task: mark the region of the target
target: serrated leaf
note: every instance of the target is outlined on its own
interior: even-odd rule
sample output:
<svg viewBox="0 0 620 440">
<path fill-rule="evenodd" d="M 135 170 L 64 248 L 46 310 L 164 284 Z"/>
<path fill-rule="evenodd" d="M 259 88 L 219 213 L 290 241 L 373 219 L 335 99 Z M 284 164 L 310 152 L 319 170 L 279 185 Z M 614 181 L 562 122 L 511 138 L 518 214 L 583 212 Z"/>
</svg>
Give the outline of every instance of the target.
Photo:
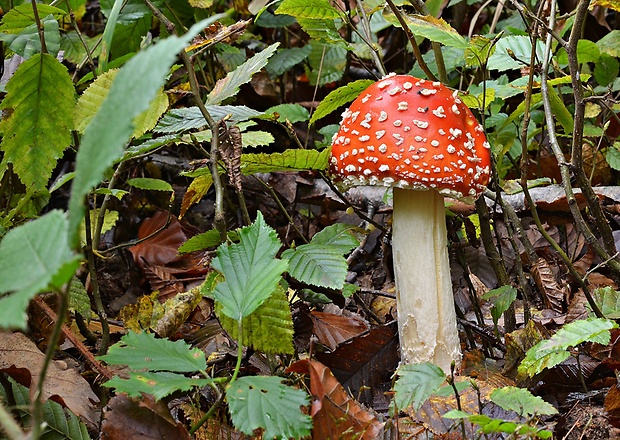
<svg viewBox="0 0 620 440">
<path fill-rule="evenodd" d="M 216 105 L 231 97 L 236 95 L 240 86 L 250 81 L 254 73 L 258 72 L 267 64 L 268 60 L 274 53 L 279 45 L 279 43 L 274 43 L 255 55 L 233 71 L 227 74 L 225 78 L 219 79 L 207 97 L 206 105 Z"/>
<path fill-rule="evenodd" d="M 118 69 L 111 69 L 100 75 L 96 79 L 79 98 L 75 110 L 75 129 L 82 134 L 97 112 L 108 95 L 114 79 L 118 73 Z M 137 138 L 154 127 L 161 116 L 167 110 L 168 104 L 168 99 L 166 94 L 161 89 L 150 103 L 147 110 L 138 115 L 134 120 L 135 127 L 131 137 Z"/>
<path fill-rule="evenodd" d="M 600 55 L 600 50 L 596 43 L 586 39 L 580 39 L 577 43 L 576 53 L 577 57 L 578 63 L 588 63 L 592 62 L 594 63 L 598 62 Z M 561 48 L 556 56 L 556 61 L 561 65 L 568 65 L 568 57 L 566 52 L 564 48 Z"/>
<path fill-rule="evenodd" d="M 558 411 L 550 404 L 544 401 L 541 397 L 532 395 L 529 390 L 516 387 L 509 386 L 493 390 L 490 395 L 490 400 L 504 409 L 508 411 L 514 411 L 520 416 L 529 418 L 534 415 L 548 415 L 557 414 Z"/>
<path fill-rule="evenodd" d="M 339 251 L 324 245 L 310 244 L 305 244 L 293 249 L 288 249 L 282 255 L 282 259 L 288 259 L 289 269 L 289 274 L 300 281 L 313 285 L 335 289 L 342 289 L 348 272 L 348 265 L 345 259 Z"/>
<path fill-rule="evenodd" d="M 241 342 L 243 346 L 251 347 L 260 352 L 275 354 L 294 354 L 293 340 L 294 328 L 289 304 L 286 293 L 282 287 L 278 286 L 271 296 L 251 314 L 242 320 L 242 338 Z M 216 302 L 216 309 L 220 323 L 233 339 L 239 340 L 238 321 L 219 313 L 219 308 Z"/>
<path fill-rule="evenodd" d="M 110 364 L 119 365 L 126 365 L 133 370 L 163 371 L 178 372 L 193 372 L 206 370 L 206 363 L 204 352 L 196 348 L 192 349 L 188 344 L 181 340 L 173 342 L 167 339 L 156 339 L 154 335 L 149 333 L 136 333 L 131 331 L 122 337 L 120 342 L 111 346 L 107 354 L 98 358 Z"/>
<path fill-rule="evenodd" d="M 186 108 L 173 109 L 167 112 L 153 131 L 160 133 L 180 133 L 186 131 L 205 127 L 207 123 L 204 118 L 198 107 L 188 107 Z M 235 123 L 242 122 L 254 117 L 262 115 L 262 113 L 244 106 L 223 105 L 223 106 L 214 105 L 206 107 L 212 117 L 217 121 L 226 117 L 228 122 Z"/>
<path fill-rule="evenodd" d="M 127 181 L 128 184 L 133 187 L 144 190 L 150 190 L 159 191 L 174 192 L 172 185 L 164 180 L 152 178 L 132 178 Z"/>
<path fill-rule="evenodd" d="M 313 41 L 330 44 L 335 44 L 342 48 L 348 48 L 349 44 L 342 37 L 338 31 L 335 20 L 331 19 L 311 19 L 297 18 L 297 22 Z"/>
<path fill-rule="evenodd" d="M 38 293 L 43 291 L 55 281 L 57 289 L 70 280 L 79 263 L 75 255 L 68 246 L 68 228 L 66 216 L 59 211 L 53 211 L 35 220 L 16 227 L 8 232 L 0 243 L 0 295 L 4 295 L 0 299 L 0 326 L 4 328 L 26 328 L 26 307 L 31 299 Z"/>
<path fill-rule="evenodd" d="M 312 45 L 312 50 L 308 58 L 310 66 L 306 71 L 310 84 L 315 85 L 317 84 L 321 86 L 333 82 L 338 81 L 343 75 L 346 69 L 347 59 L 347 50 L 340 45 L 318 43 Z"/>
<path fill-rule="evenodd" d="M 92 310 L 90 303 L 90 299 L 86 290 L 80 279 L 74 276 L 70 283 L 69 294 L 69 310 L 80 314 L 87 321 L 89 322 Z"/>
<path fill-rule="evenodd" d="M 7 43 L 8 47 L 17 54 L 27 59 L 37 53 L 41 53 L 41 43 L 37 24 L 33 23 L 16 34 L 10 33 L 0 33 L 0 41 Z M 53 56 L 56 57 L 60 49 L 61 40 L 58 22 L 51 14 L 41 18 L 43 26 L 47 52 Z"/>
<path fill-rule="evenodd" d="M 4 160 L 12 163 L 14 171 L 25 185 L 38 191 L 45 190 L 54 167 L 66 148 L 71 144 L 71 131 L 73 124 L 74 87 L 66 68 L 55 58 L 47 54 L 37 54 L 19 66 L 13 77 L 9 80 L 6 86 L 7 95 L 0 105 L 6 116 L 0 123 L 0 130 L 4 134 L 0 148 L 5 154 Z"/>
<path fill-rule="evenodd" d="M 310 404 L 306 393 L 298 389 L 282 384 L 283 379 L 275 376 L 241 377 L 227 387 L 226 396 L 234 426 L 239 430 L 248 435 L 252 435 L 256 429 L 263 428 L 263 439 L 302 437 L 309 435 L 312 427 L 312 420 L 310 416 L 301 411 L 301 407 Z"/>
<path fill-rule="evenodd" d="M 208 385 L 213 382 L 213 379 L 200 379 L 190 378 L 179 374 L 168 372 L 130 372 L 128 379 L 123 379 L 117 375 L 103 385 L 110 388 L 115 388 L 117 393 L 125 393 L 131 397 L 141 397 L 143 393 L 150 394 L 154 396 L 156 400 L 160 400 L 165 397 L 177 391 L 188 391 L 196 387 L 203 387 Z"/>
<path fill-rule="evenodd" d="M 494 70 L 503 71 L 522 68 L 529 64 L 532 50 L 532 44 L 529 36 L 516 36 L 512 35 L 503 37 L 498 40 L 494 54 L 489 59 L 487 65 L 487 69 Z M 539 62 L 543 60 L 544 56 L 544 45 L 540 40 L 536 40 L 536 55 Z"/>
<path fill-rule="evenodd" d="M 194 236 L 189 239 L 179 247 L 178 251 L 180 254 L 187 253 L 204 250 L 213 247 L 220 245 L 222 241 L 219 231 L 212 229 L 202 233 Z"/>
<path fill-rule="evenodd" d="M 423 37 L 435 42 L 448 46 L 464 49 L 468 47 L 468 41 L 462 36 L 451 26 L 445 20 L 428 15 L 410 14 L 402 14 L 408 26 L 414 35 Z M 388 22 L 398 27 L 401 27 L 399 22 L 392 12 L 386 9 L 384 12 L 384 16 Z"/>
<path fill-rule="evenodd" d="M 276 10 L 274 14 L 287 14 L 299 19 L 329 19 L 331 20 L 340 18 L 340 12 L 327 0 L 284 0 Z"/>
<path fill-rule="evenodd" d="M 599 60 L 595 65 L 594 71 L 594 75 L 599 85 L 606 86 L 610 84 L 618 77 L 620 69 L 620 64 L 617 59 L 605 53 L 602 53 Z"/>
<path fill-rule="evenodd" d="M 306 121 L 309 119 L 310 115 L 308 110 L 304 107 L 299 104 L 294 103 L 294 104 L 289 103 L 287 104 L 282 104 L 278 105 L 268 108 L 265 112 L 266 115 L 272 115 L 273 117 L 277 117 L 277 121 L 283 123 L 287 121 L 291 123 Z"/>
<path fill-rule="evenodd" d="M 274 292 L 287 266 L 287 262 L 274 258 L 281 244 L 274 230 L 265 223 L 262 215 L 259 210 L 256 220 L 252 225 L 239 230 L 240 243 L 236 244 L 222 244 L 217 251 L 217 256 L 213 259 L 212 266 L 224 275 L 225 281 L 218 284 L 213 293 L 214 298 L 222 304 L 222 312 L 232 318 L 239 320 L 251 314 Z"/>
<path fill-rule="evenodd" d="M 328 164 L 330 152 L 328 149 L 322 151 L 312 150 L 289 149 L 281 153 L 263 154 L 265 153 L 253 154 L 242 154 L 241 159 L 242 169 L 242 173 L 246 175 L 257 173 L 279 172 L 309 170 L 325 170 Z"/>
<path fill-rule="evenodd" d="M 272 134 L 268 132 L 262 131 L 248 131 L 241 134 L 241 139 L 243 148 L 249 147 L 253 147 L 266 146 L 272 144 L 275 140 Z"/>
<path fill-rule="evenodd" d="M 619 292 L 611 287 L 596 288 L 592 294 L 597 305 L 599 306 L 600 310 L 605 317 L 609 319 L 620 319 L 620 292 Z M 592 316 L 592 312 L 588 306 L 588 310 Z"/>
<path fill-rule="evenodd" d="M 404 365 L 398 369 L 398 373 L 399 377 L 394 386 L 395 395 L 394 397 L 396 406 L 400 410 L 404 410 L 413 404 L 414 412 L 418 410 L 426 400 L 438 390 L 445 380 L 445 373 L 437 366 L 428 362 L 426 363 L 411 365 Z"/>
<path fill-rule="evenodd" d="M 618 324 L 611 320 L 596 318 L 587 318 L 589 319 L 574 321 L 565 325 L 555 334 L 549 339 L 540 342 L 528 350 L 524 359 L 521 363 L 518 368 L 519 373 L 526 374 L 532 376 L 541 372 L 547 368 L 551 368 L 568 358 L 570 354 L 567 350 L 571 347 L 576 346 L 584 342 L 593 342 L 605 345 L 609 344 L 610 336 L 610 330 L 618 327 Z"/>
<path fill-rule="evenodd" d="M 491 309 L 491 313 L 494 324 L 497 325 L 499 319 L 505 311 L 509 309 L 510 305 L 515 301 L 517 294 L 517 290 L 513 287 L 509 285 L 506 285 L 489 291 L 482 296 L 481 299 L 491 301 L 493 305 Z"/>
<path fill-rule="evenodd" d="M 16 6 L 6 12 L 2 19 L 2 23 L 0 26 L 0 32 L 14 34 L 18 34 L 31 25 L 36 24 L 34 11 L 31 3 L 25 3 Z M 67 14 L 64 10 L 44 4 L 37 3 L 36 6 L 39 17 L 45 17 L 51 14 L 55 19 L 59 19 Z"/>
<path fill-rule="evenodd" d="M 340 107 L 354 100 L 364 90 L 374 83 L 372 80 L 358 80 L 352 82 L 329 93 L 320 103 L 313 114 L 309 124 L 313 124 L 318 120 L 330 114 Z"/>
<path fill-rule="evenodd" d="M 302 47 L 296 47 L 288 49 L 279 49 L 269 60 L 265 68 L 269 75 L 273 78 L 281 75 L 307 58 L 311 51 L 311 45 L 306 45 Z"/>
<path fill-rule="evenodd" d="M 489 38 L 481 36 L 475 36 L 471 38 L 468 46 L 465 50 L 464 57 L 467 66 L 474 67 L 484 66 L 488 60 L 489 57 L 492 56 L 495 51 L 494 41 Z"/>
<path fill-rule="evenodd" d="M 610 167 L 615 170 L 620 170 L 620 142 L 615 142 L 612 146 L 608 147 L 605 152 L 605 158 Z"/>
<path fill-rule="evenodd" d="M 354 226 L 342 223 L 336 223 L 325 228 L 314 235 L 311 240 L 311 243 L 315 245 L 325 245 L 343 255 L 351 251 L 359 245 L 359 241 L 351 232 L 354 228 Z"/>
<path fill-rule="evenodd" d="M 100 182 L 106 169 L 122 156 L 124 147 L 131 137 L 135 128 L 133 121 L 141 113 L 147 110 L 151 102 L 157 95 L 165 80 L 171 66 L 176 59 L 176 54 L 186 46 L 197 33 L 203 29 L 206 21 L 204 20 L 194 25 L 183 37 L 169 37 L 139 53 L 129 60 L 116 76 L 107 97 L 94 117 L 86 128 L 76 160 L 76 172 L 69 205 L 70 219 L 70 231 L 74 234 L 82 217 L 84 197 L 93 187 Z"/>
</svg>

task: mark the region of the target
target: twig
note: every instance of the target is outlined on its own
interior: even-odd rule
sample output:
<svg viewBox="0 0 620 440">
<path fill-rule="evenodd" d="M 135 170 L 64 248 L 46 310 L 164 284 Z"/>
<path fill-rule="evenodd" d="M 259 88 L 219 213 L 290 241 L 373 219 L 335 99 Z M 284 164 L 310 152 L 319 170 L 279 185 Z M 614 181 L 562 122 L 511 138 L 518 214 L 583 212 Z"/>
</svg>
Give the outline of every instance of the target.
<svg viewBox="0 0 620 440">
<path fill-rule="evenodd" d="M 95 311 L 101 320 L 102 330 L 102 337 L 98 352 L 99 355 L 104 355 L 107 351 L 109 344 L 109 338 L 110 334 L 106 311 L 102 301 L 98 280 L 96 260 L 94 255 L 96 250 L 93 245 L 90 216 L 90 210 L 86 209 L 84 218 L 85 220 L 85 228 L 86 242 L 85 251 L 88 263 L 88 268 L 90 276 L 91 288 L 91 295 L 95 307 Z"/>
<path fill-rule="evenodd" d="M 420 67 L 428 77 L 431 81 L 437 81 L 437 78 L 434 74 L 430 69 L 424 60 L 421 52 L 414 35 L 411 30 L 408 26 L 401 13 L 393 2 L 392 0 L 386 0 L 388 5 L 391 10 L 395 15 L 407 37 L 412 46 L 413 52 L 416 59 Z"/>
<path fill-rule="evenodd" d="M 46 45 L 44 31 L 44 26 L 40 19 L 38 12 L 36 0 L 31 0 L 33 11 L 34 20 L 37 27 L 37 30 L 41 46 L 41 54 L 47 54 L 48 52 Z"/>
<path fill-rule="evenodd" d="M 112 371 L 95 358 L 88 348 L 84 344 L 67 326 L 63 324 L 61 330 L 63 334 L 80 353 L 93 370 L 99 375 L 108 380 L 112 379 L 115 375 Z M 58 316 L 41 298 L 35 297 L 34 304 L 43 311 L 48 318 L 53 322 L 58 322 Z"/>
<path fill-rule="evenodd" d="M 216 122 L 210 114 L 201 98 L 199 86 L 194 68 L 189 56 L 184 49 L 180 55 L 188 75 L 192 96 L 196 105 L 205 119 L 212 133 L 209 163 L 209 168 L 212 175 L 215 194 L 215 203 L 214 226 L 219 233 L 223 242 L 227 239 L 226 229 L 226 224 L 224 212 L 224 191 L 222 182 L 220 176 L 217 162 L 219 146 L 219 130 Z M 175 25 L 149 0 L 145 0 L 146 5 L 161 22 L 171 34 L 175 34 L 176 30 Z"/>
</svg>

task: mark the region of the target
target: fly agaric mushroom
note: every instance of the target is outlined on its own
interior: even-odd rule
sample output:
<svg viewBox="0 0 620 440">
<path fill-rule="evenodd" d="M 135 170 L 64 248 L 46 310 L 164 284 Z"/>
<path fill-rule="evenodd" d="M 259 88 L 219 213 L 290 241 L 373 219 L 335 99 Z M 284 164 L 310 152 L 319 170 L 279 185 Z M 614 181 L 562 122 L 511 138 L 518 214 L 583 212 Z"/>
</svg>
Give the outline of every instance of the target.
<svg viewBox="0 0 620 440">
<path fill-rule="evenodd" d="M 342 187 L 361 185 L 380 185 L 393 188 L 393 208 L 392 241 L 401 355 L 401 362 L 408 364 L 430 361 L 449 372 L 451 361 L 460 362 L 461 354 L 451 282 L 444 202 L 444 195 L 471 203 L 481 194 L 490 178 L 490 147 L 485 137 L 483 128 L 454 92 L 441 84 L 405 75 L 391 74 L 366 89 L 344 113 L 340 128 L 333 139 L 330 163 L 331 172 Z"/>
</svg>

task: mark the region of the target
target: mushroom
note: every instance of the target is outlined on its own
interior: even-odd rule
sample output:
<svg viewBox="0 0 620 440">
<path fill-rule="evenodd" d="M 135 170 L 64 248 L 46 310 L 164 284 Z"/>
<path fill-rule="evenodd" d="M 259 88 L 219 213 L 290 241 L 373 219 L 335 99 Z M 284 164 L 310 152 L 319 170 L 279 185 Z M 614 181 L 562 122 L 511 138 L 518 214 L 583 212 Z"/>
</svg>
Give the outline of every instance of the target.
<svg viewBox="0 0 620 440">
<path fill-rule="evenodd" d="M 449 372 L 451 361 L 460 362 L 461 354 L 451 282 L 444 201 L 444 195 L 471 203 L 481 194 L 489 180 L 491 155 L 484 131 L 469 109 L 453 91 L 439 83 L 404 75 L 390 74 L 367 88 L 344 113 L 339 130 L 333 137 L 330 164 L 330 170 L 337 184 L 344 188 L 360 185 L 380 185 L 393 188 L 392 246 L 402 364 L 410 364 L 430 361 Z"/>
</svg>

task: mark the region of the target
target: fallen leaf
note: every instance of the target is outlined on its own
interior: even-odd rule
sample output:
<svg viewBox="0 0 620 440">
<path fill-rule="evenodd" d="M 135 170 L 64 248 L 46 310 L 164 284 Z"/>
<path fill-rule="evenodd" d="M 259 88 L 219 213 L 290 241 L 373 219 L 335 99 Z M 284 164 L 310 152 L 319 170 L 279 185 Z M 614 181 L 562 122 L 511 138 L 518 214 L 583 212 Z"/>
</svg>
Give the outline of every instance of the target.
<svg viewBox="0 0 620 440">
<path fill-rule="evenodd" d="M 155 402 L 152 398 L 144 395 L 142 401 L 136 402 L 125 395 L 121 394 L 112 398 L 104 411 L 104 418 L 101 428 L 101 440 L 151 440 L 172 439 L 179 440 L 190 439 L 189 433 L 181 423 L 174 421 L 164 401 Z"/>
<path fill-rule="evenodd" d="M 341 344 L 368 330 L 369 326 L 365 321 L 357 317 L 351 317 L 316 311 L 312 311 L 310 314 L 313 324 L 313 331 L 320 343 L 326 346 L 331 350 L 335 350 Z"/>
<path fill-rule="evenodd" d="M 48 368 L 42 395 L 43 399 L 51 399 L 64 406 L 77 415 L 90 427 L 95 427 L 97 423 L 96 405 L 99 401 L 98 397 L 93 392 L 89 384 L 76 370 L 69 368 L 64 361 L 55 360 L 51 362 Z M 30 339 L 21 333 L 0 332 L 0 373 L 6 373 L 21 384 L 30 389 L 30 398 L 34 395 L 45 356 Z"/>
<path fill-rule="evenodd" d="M 327 367 L 319 362 L 307 360 L 299 360 L 288 368 L 286 372 L 295 372 L 310 375 L 310 389 L 313 399 L 311 414 L 313 418 L 313 439 L 319 440 L 332 439 L 350 439 L 373 440 L 379 438 L 384 424 L 380 422 L 356 401 L 352 399 Z"/>
</svg>

